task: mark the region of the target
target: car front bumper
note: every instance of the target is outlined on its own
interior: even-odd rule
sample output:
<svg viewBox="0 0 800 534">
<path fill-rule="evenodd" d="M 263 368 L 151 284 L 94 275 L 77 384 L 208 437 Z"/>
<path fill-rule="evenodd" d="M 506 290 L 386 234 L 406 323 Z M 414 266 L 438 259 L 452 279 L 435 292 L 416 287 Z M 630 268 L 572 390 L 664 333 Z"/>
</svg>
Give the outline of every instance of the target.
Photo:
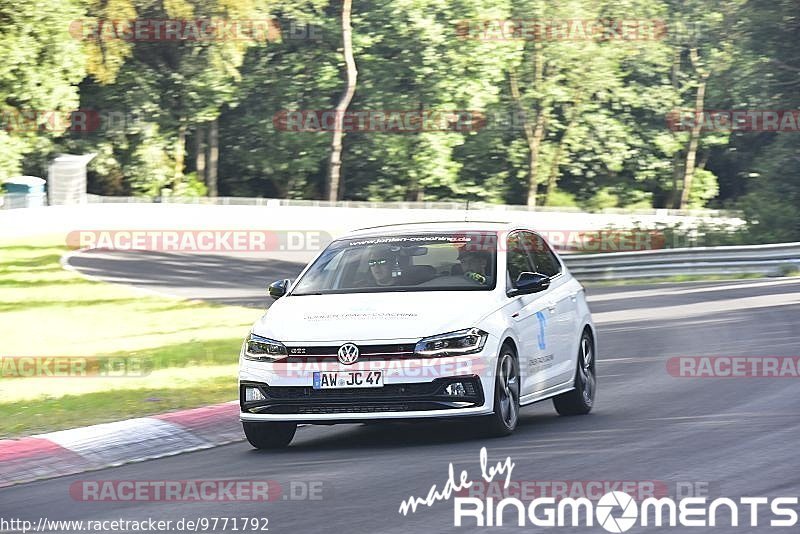
<svg viewBox="0 0 800 534">
<path fill-rule="evenodd" d="M 241 418 L 243 422 L 284 421 L 329 424 L 340 422 L 461 417 L 491 414 L 493 410 L 494 374 L 498 346 L 493 336 L 489 336 L 483 350 L 477 354 L 431 358 L 392 358 L 372 360 L 345 366 L 330 358 L 316 359 L 312 358 L 270 363 L 241 359 L 240 364 L 239 383 Z M 317 371 L 347 371 L 383 369 L 384 386 L 376 388 L 328 389 L 313 389 L 313 374 Z M 265 399 L 245 401 L 245 388 L 257 388 Z M 460 395 L 447 394 L 446 387 L 455 382 L 462 382 L 465 393 Z"/>
</svg>

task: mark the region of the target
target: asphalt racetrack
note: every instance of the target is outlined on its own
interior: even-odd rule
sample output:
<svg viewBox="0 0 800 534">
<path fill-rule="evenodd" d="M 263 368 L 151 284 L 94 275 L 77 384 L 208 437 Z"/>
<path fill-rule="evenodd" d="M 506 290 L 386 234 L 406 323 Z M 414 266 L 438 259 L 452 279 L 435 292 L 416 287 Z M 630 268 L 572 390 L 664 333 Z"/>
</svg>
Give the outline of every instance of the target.
<svg viewBox="0 0 800 534">
<path fill-rule="evenodd" d="M 246 442 L 62 478 L 34 482 L 0 490 L 0 517 L 98 520 L 168 520 L 234 517 L 268 517 L 270 532 L 417 533 L 484 530 L 471 527 L 454 528 L 452 501 L 442 501 L 404 516 L 398 512 L 401 502 L 411 496 L 425 497 L 432 484 L 441 487 L 447 479 L 449 462 L 475 479 L 480 477 L 479 451 L 485 445 L 491 465 L 510 456 L 515 465 L 511 479 L 518 481 L 651 481 L 675 495 L 679 490 L 724 497 L 800 495 L 800 377 L 742 378 L 675 377 L 668 372 L 667 360 L 682 356 L 800 356 L 800 279 L 758 280 L 589 288 L 590 304 L 599 329 L 598 392 L 596 408 L 588 417 L 558 417 L 549 401 L 523 408 L 518 430 L 508 438 L 486 439 L 469 422 L 323 426 L 301 427 L 289 449 L 277 452 L 256 452 Z M 68 264 L 86 274 L 163 293 L 255 307 L 266 306 L 265 285 L 275 279 L 295 276 L 301 268 L 299 261 L 135 252 L 78 254 Z M 271 480 L 283 489 L 274 502 L 84 502 L 70 497 L 70 484 L 80 480 L 209 480 L 214 479 Z M 696 528 L 693 532 L 797 531 L 749 526 Z M 556 528 L 552 532 L 606 532 L 598 527 Z M 686 528 L 635 527 L 631 532 L 682 531 Z M 486 530 L 543 531 L 529 525 Z M 763 506 L 759 514 L 762 524 L 773 516 Z M 304 489 L 313 488 L 314 499 L 302 495 Z"/>
</svg>

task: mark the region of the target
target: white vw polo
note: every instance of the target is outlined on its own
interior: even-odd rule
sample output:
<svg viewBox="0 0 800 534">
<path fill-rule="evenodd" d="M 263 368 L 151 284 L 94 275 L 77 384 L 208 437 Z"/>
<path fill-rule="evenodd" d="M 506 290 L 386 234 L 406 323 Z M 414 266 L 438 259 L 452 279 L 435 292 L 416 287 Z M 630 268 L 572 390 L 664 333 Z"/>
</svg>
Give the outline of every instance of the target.
<svg viewBox="0 0 800 534">
<path fill-rule="evenodd" d="M 295 282 L 283 279 L 270 285 L 269 292 L 276 301 L 253 327 L 240 352 L 240 417 L 248 440 L 256 448 L 284 447 L 292 440 L 298 423 L 321 424 L 404 419 L 474 417 L 492 435 L 509 435 L 517 425 L 520 406 L 552 398 L 559 415 L 587 414 L 592 408 L 596 389 L 596 334 L 582 286 L 537 232 L 506 223 L 437 222 L 376 227 L 360 230 L 334 241 L 310 263 Z"/>
</svg>

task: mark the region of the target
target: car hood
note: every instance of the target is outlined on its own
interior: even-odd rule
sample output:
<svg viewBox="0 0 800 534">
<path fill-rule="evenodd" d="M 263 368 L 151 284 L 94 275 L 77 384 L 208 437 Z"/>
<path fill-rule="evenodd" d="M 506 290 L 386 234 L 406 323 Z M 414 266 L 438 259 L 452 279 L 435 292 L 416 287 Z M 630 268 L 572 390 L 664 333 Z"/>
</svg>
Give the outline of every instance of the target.
<svg viewBox="0 0 800 534">
<path fill-rule="evenodd" d="M 421 338 L 474 326 L 481 319 L 498 307 L 494 291 L 432 291 L 428 292 L 407 292 L 340 294 L 293 296 L 279 298 L 254 326 L 253 333 L 286 343 L 305 342 L 338 342 Z"/>
</svg>

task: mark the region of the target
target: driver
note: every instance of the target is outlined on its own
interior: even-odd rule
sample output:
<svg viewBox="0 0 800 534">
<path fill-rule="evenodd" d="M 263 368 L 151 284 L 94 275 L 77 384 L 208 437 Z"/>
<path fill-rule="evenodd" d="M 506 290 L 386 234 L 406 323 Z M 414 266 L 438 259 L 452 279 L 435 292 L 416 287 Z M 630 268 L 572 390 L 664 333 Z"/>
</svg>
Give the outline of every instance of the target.
<svg viewBox="0 0 800 534">
<path fill-rule="evenodd" d="M 397 277 L 393 276 L 393 272 L 394 268 L 397 263 L 397 256 L 387 247 L 377 247 L 370 250 L 368 262 L 369 270 L 377 286 L 390 286 L 396 283 Z"/>
<path fill-rule="evenodd" d="M 485 286 L 489 281 L 489 255 L 483 252 L 477 251 L 464 251 L 459 258 L 460 263 L 465 277 L 478 283 Z"/>
</svg>

